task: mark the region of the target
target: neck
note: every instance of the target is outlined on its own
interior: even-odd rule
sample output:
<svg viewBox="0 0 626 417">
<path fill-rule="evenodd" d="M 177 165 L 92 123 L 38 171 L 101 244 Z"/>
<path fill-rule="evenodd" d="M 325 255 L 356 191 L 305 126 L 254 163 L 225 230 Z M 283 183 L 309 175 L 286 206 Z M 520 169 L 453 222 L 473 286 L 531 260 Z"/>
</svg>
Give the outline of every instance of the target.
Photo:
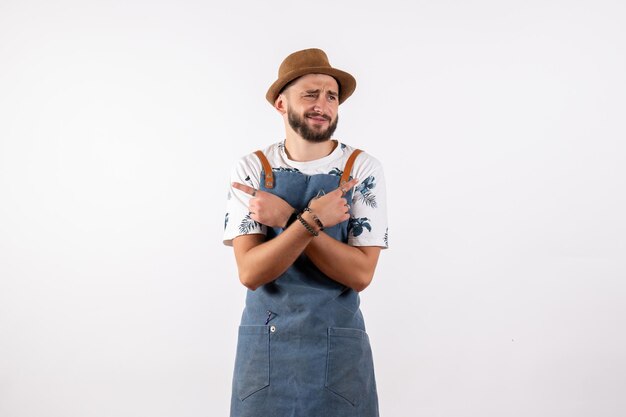
<svg viewBox="0 0 626 417">
<path fill-rule="evenodd" d="M 301 162 L 316 160 L 329 155 L 336 148 L 338 141 L 329 139 L 323 142 L 316 143 L 305 140 L 296 133 L 292 131 L 293 132 L 287 132 L 287 136 L 285 142 L 285 149 L 288 156 L 291 160 Z"/>
</svg>

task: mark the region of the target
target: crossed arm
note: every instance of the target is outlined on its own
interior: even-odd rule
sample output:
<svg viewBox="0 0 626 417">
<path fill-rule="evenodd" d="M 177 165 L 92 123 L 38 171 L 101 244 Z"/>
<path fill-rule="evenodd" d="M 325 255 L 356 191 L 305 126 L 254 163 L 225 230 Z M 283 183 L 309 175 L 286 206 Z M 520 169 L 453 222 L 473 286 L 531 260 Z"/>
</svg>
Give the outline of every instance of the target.
<svg viewBox="0 0 626 417">
<path fill-rule="evenodd" d="M 332 279 L 357 291 L 363 291 L 371 282 L 381 249 L 375 246 L 363 247 L 352 246 L 336 240 L 321 231 L 318 236 L 314 236 L 297 220 L 274 239 L 265 242 L 264 235 L 255 234 L 238 236 L 233 240 L 233 244 L 240 280 L 245 286 L 253 290 L 277 278 L 304 252 L 315 265 L 325 274 Z M 252 195 L 249 207 L 252 219 L 270 227 L 283 227 L 293 211 L 292 207 L 282 199 L 270 193 L 259 191 L 239 183 L 233 183 L 233 187 Z M 326 227 L 330 227 L 348 219 L 349 215 L 346 210 L 347 202 L 343 197 L 343 191 L 339 188 L 311 202 L 310 207 Z M 308 224 L 316 225 L 310 212 L 306 212 L 301 215 Z M 347 190 L 355 185 L 358 180 L 354 179 L 343 185 Z"/>
</svg>

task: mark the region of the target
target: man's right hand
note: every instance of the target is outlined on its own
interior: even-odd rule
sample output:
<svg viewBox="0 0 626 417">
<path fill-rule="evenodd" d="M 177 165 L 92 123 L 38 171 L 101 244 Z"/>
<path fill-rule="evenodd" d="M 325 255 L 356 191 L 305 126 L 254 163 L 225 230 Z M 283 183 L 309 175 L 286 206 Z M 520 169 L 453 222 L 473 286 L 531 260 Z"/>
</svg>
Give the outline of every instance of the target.
<svg viewBox="0 0 626 417">
<path fill-rule="evenodd" d="M 248 209 L 253 220 L 270 227 L 283 227 L 293 212 L 295 210 L 288 203 L 279 197 L 271 193 L 258 190 L 244 184 L 233 182 L 232 187 L 252 196 Z"/>
</svg>

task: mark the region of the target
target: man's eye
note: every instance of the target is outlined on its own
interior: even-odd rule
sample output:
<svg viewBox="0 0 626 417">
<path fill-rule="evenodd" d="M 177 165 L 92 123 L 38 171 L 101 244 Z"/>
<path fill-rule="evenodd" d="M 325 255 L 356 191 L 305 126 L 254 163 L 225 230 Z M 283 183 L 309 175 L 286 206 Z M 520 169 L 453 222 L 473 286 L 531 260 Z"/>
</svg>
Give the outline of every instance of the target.
<svg viewBox="0 0 626 417">
<path fill-rule="evenodd" d="M 336 96 L 335 96 L 329 96 L 329 100 L 333 101 L 338 99 L 337 98 Z"/>
</svg>

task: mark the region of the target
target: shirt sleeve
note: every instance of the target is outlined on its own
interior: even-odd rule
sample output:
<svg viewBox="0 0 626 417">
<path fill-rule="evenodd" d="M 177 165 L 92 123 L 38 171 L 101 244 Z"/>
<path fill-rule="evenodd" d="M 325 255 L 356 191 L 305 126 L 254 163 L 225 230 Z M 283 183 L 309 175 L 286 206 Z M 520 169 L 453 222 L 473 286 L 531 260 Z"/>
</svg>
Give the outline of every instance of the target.
<svg viewBox="0 0 626 417">
<path fill-rule="evenodd" d="M 241 235 L 256 234 L 267 234 L 266 226 L 259 223 L 251 218 L 248 209 L 249 201 L 252 196 L 232 187 L 232 182 L 238 182 L 259 190 L 259 185 L 261 169 L 261 163 L 255 155 L 251 154 L 238 161 L 231 170 L 230 181 L 228 190 L 224 228 L 223 243 L 228 246 L 232 246 L 232 240 L 236 237 Z"/>
<path fill-rule="evenodd" d="M 388 248 L 388 226 L 386 204 L 386 190 L 384 173 L 381 163 L 369 154 L 363 153 L 357 157 L 353 170 L 353 177 L 359 179 L 359 183 L 355 186 L 351 204 L 352 208 L 348 228 L 348 243 L 353 246 L 377 246 L 384 249 Z"/>
</svg>

